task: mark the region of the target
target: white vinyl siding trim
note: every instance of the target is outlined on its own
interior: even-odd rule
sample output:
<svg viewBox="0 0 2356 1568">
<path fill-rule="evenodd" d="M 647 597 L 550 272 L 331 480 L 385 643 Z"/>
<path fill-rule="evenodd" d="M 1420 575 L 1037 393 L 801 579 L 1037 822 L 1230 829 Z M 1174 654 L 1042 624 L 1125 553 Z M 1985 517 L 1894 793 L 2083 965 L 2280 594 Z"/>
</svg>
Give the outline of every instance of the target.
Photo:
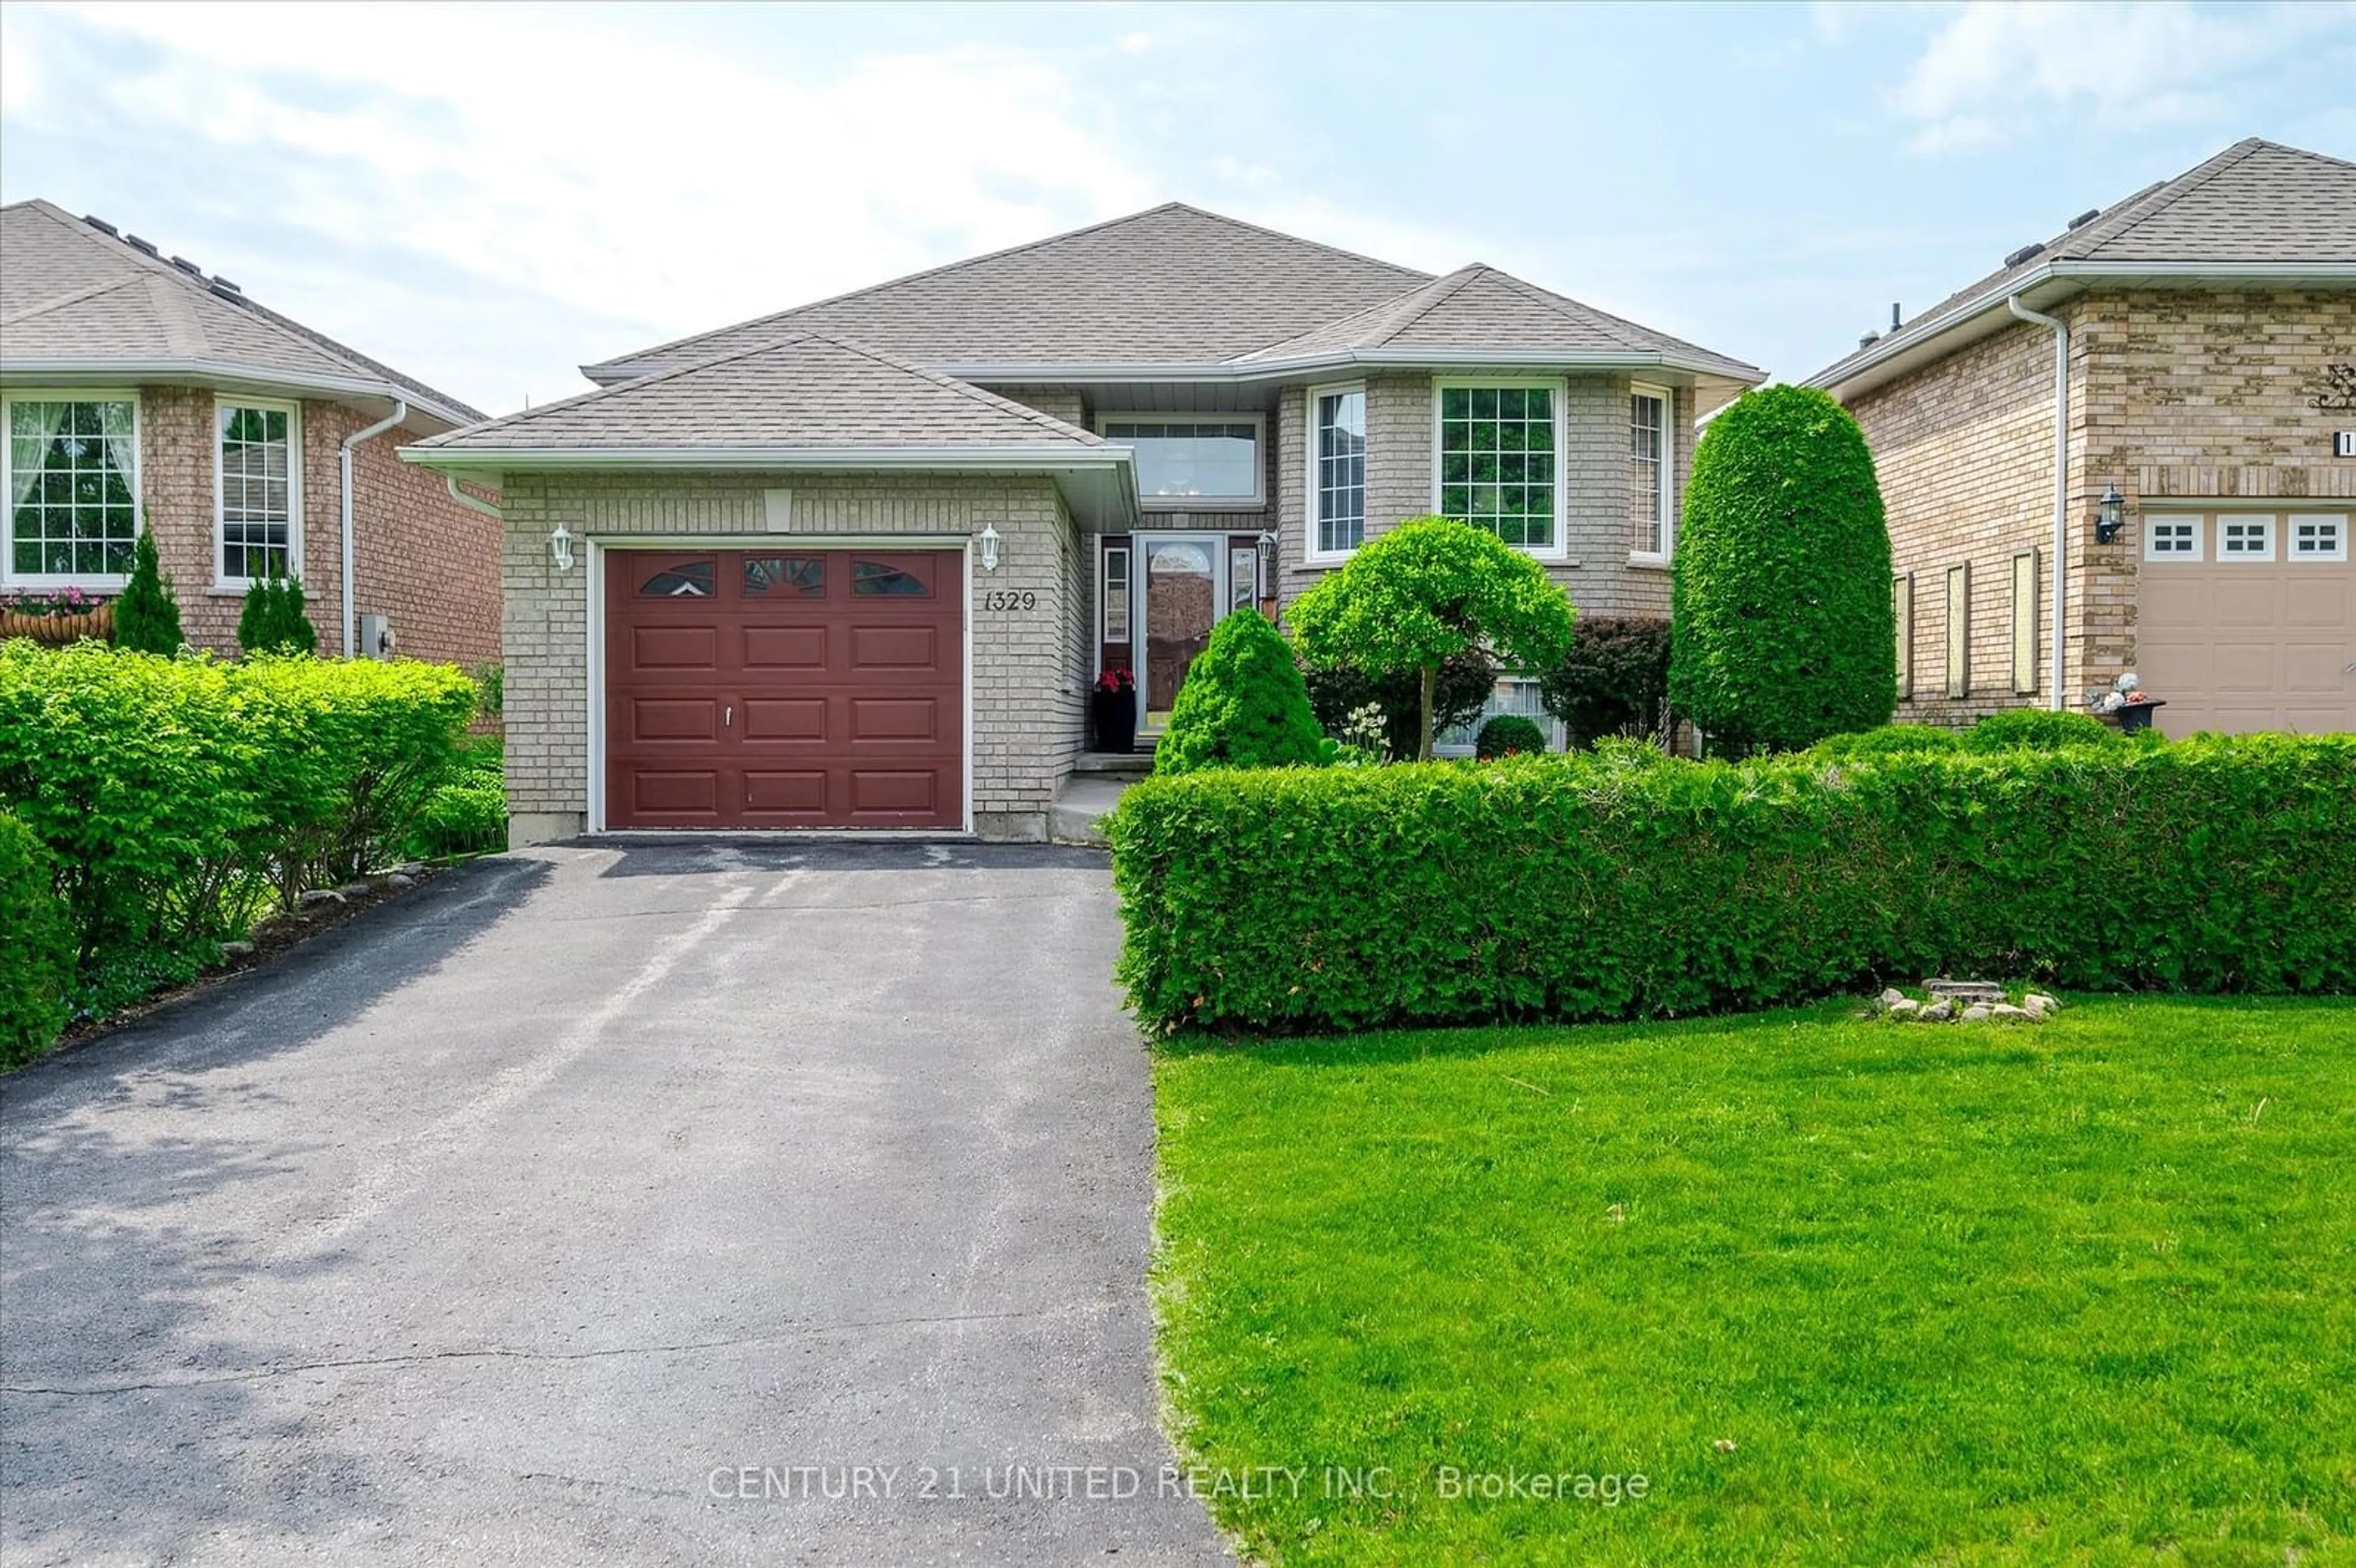
<svg viewBox="0 0 2356 1568">
<path fill-rule="evenodd" d="M 1311 387 L 1306 389 L 1306 534 L 1303 557 L 1310 565 L 1333 565 L 1344 561 L 1365 538 L 1366 395 L 1363 382 Z M 1338 437 L 1338 450 L 1328 451 L 1327 431 Z"/>
<path fill-rule="evenodd" d="M 214 493 L 213 567 L 217 588 L 245 590 L 265 574 L 251 571 L 255 555 L 282 554 L 284 574 L 297 578 L 302 576 L 302 439 L 299 404 L 266 399 L 218 398 L 214 419 Z M 283 435 L 258 442 L 241 431 L 232 442 L 232 421 L 244 412 L 284 416 Z M 273 475 L 267 448 L 284 446 L 283 472 Z M 232 571 L 232 552 L 245 570 Z"/>
<path fill-rule="evenodd" d="M 0 439 L 7 443 L 0 455 L 0 475 L 5 475 L 7 488 L 0 502 L 0 586 L 37 591 L 74 587 L 102 591 L 120 590 L 129 571 L 17 570 L 19 462 L 46 462 L 46 454 L 35 455 L 47 443 L 32 432 L 19 437 L 17 410 L 20 405 L 69 403 L 127 405 L 131 416 L 129 472 L 123 475 L 129 496 L 131 540 L 145 529 L 141 478 L 144 469 L 144 426 L 139 394 L 135 389 L 26 387 L 9 389 L 0 399 Z M 49 504 L 27 499 L 44 515 L 43 539 L 50 536 L 46 525 Z"/>
<path fill-rule="evenodd" d="M 1665 565 L 1674 552 L 1676 445 L 1674 393 L 1667 389 L 1638 383 L 1632 385 L 1630 401 L 1630 453 L 1631 520 L 1636 530 L 1629 556 L 1633 564 Z"/>
<path fill-rule="evenodd" d="M 1481 489 L 1502 490 L 1509 485 L 1525 492 L 1544 485 L 1548 497 L 1547 537 L 1544 541 L 1505 541 L 1538 560 L 1567 560 L 1568 463 L 1566 454 L 1568 384 L 1562 378 L 1442 378 L 1434 379 L 1432 401 L 1432 509 L 1438 515 L 1459 517 L 1493 529 L 1505 517 L 1500 500 L 1483 507 Z M 1505 479 L 1505 458 L 1530 456 L 1527 447 L 1517 453 L 1505 452 L 1501 429 L 1498 449 L 1494 453 L 1500 461 L 1499 477 L 1483 483 L 1469 473 L 1462 483 L 1450 479 L 1450 423 L 1513 425 L 1525 434 L 1541 421 L 1521 416 L 1481 415 L 1477 400 L 1480 392 L 1545 391 L 1548 401 L 1547 414 L 1540 417 L 1548 434 L 1543 481 Z M 1452 422 L 1447 416 L 1451 391 L 1472 394 L 1464 421 Z M 1463 450 L 1469 464 L 1490 453 L 1474 433 Z M 1451 508 L 1452 491 L 1468 491 L 1464 507 Z M 1526 529 L 1535 512 L 1519 513 Z"/>
</svg>

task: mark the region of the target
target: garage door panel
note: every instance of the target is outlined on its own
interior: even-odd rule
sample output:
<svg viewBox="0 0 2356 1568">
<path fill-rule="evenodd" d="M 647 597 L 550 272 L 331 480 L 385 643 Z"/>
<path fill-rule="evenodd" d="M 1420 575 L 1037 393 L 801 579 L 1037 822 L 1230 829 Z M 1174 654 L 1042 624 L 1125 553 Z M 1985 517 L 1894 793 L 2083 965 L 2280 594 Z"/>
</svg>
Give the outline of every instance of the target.
<svg viewBox="0 0 2356 1568">
<path fill-rule="evenodd" d="M 829 775 L 824 769 L 783 770 L 749 768 L 744 774 L 747 810 L 754 813 L 791 813 L 822 819 L 827 813 Z"/>
<path fill-rule="evenodd" d="M 937 775 L 933 770 L 853 769 L 850 773 L 851 811 L 854 816 L 929 814 L 938 809 Z"/>
<path fill-rule="evenodd" d="M 2283 683 L 2286 692 L 2303 698 L 2339 694 L 2348 680 L 2345 666 L 2351 655 L 2347 644 L 2297 642 L 2286 645 L 2284 659 Z"/>
<path fill-rule="evenodd" d="M 824 741 L 828 739 L 828 701 L 824 697 L 748 698 L 742 708 L 746 741 Z"/>
<path fill-rule="evenodd" d="M 827 667 L 828 629 L 822 625 L 797 626 L 747 625 L 741 628 L 741 667 L 749 672 L 768 671 L 823 672 Z"/>
<path fill-rule="evenodd" d="M 628 704 L 630 737 L 639 741 L 714 741 L 721 731 L 721 704 L 711 698 L 638 698 L 632 699 Z"/>
<path fill-rule="evenodd" d="M 613 827 L 958 827 L 963 825 L 964 602 L 961 552 L 798 550 L 770 551 L 618 552 L 606 583 L 606 825 Z"/>
<path fill-rule="evenodd" d="M 2280 624 L 2284 584 L 2264 567 L 2240 567 L 2233 580 L 2220 581 L 2216 585 L 2211 607 L 2211 620 L 2220 626 L 2240 628 L 2273 628 Z"/>
<path fill-rule="evenodd" d="M 2286 587 L 2284 624 L 2290 626 L 2347 628 L 2351 621 L 2351 575 L 2344 567 L 2302 566 Z"/>
<path fill-rule="evenodd" d="M 719 640 L 716 629 L 708 625 L 639 624 L 631 628 L 629 668 L 640 671 L 706 671 L 717 669 Z"/>
</svg>

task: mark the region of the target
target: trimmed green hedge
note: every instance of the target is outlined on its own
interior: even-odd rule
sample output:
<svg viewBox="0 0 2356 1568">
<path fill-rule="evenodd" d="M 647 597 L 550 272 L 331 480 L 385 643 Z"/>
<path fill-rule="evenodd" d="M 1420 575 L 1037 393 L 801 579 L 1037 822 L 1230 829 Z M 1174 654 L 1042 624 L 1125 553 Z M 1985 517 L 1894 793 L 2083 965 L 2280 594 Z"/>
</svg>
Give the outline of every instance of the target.
<svg viewBox="0 0 2356 1568">
<path fill-rule="evenodd" d="M 1494 763 L 1197 775 L 1135 786 L 1108 823 L 1127 936 L 1118 973 L 1141 1019 L 1154 1029 L 1339 1029 L 1382 1024 L 1673 1015 L 1769 1005 L 1939 972 L 2038 979 L 2078 989 L 2149 987 L 2192 991 L 2345 991 L 2356 986 L 2356 737 L 2252 737 L 1987 755 L 1924 752 L 1829 763 L 1802 756 L 1727 764 L 1630 761 L 1623 751 Z"/>
<path fill-rule="evenodd" d="M 69 1018 L 68 992 L 74 954 L 70 931 L 52 890 L 54 860 L 35 835 L 14 816 L 0 810 L 0 1069 L 12 1066 L 38 1053 L 53 1040 Z"/>
<path fill-rule="evenodd" d="M 57 859 L 56 884 L 73 929 L 83 987 L 110 973 L 178 972 L 166 957 L 200 949 L 241 928 L 273 895 L 289 903 L 305 889 L 341 882 L 397 857 L 425 797 L 444 780 L 475 703 L 475 687 L 455 666 L 263 657 L 229 666 L 202 656 L 166 657 L 85 643 L 56 651 L 16 641 L 0 647 L 0 806 L 16 814 Z"/>
<path fill-rule="evenodd" d="M 2117 744 L 2126 739 L 2121 731 L 2088 714 L 2020 707 L 1987 715 L 1960 735 L 1964 750 L 1985 752 L 2020 749 L 2053 749 L 2072 746 Z"/>
</svg>

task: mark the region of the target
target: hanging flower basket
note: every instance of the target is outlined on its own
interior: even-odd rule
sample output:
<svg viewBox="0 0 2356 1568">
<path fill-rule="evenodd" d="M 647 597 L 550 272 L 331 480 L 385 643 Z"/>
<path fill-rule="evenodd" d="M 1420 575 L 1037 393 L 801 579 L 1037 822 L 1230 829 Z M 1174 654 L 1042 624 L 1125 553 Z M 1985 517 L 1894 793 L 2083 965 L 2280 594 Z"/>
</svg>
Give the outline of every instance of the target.
<svg viewBox="0 0 2356 1568">
<path fill-rule="evenodd" d="M 22 637 L 46 645 L 61 646 L 87 638 L 111 642 L 113 632 L 114 612 L 112 603 L 97 601 L 73 589 L 53 595 L 28 595 L 0 602 L 0 641 Z"/>
</svg>

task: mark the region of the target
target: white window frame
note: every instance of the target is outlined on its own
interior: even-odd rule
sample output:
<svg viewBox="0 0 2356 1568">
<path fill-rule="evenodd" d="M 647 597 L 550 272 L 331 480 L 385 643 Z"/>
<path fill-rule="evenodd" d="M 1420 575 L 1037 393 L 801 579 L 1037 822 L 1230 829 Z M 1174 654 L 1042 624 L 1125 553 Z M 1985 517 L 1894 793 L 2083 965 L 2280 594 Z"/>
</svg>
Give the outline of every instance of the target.
<svg viewBox="0 0 2356 1568">
<path fill-rule="evenodd" d="M 1676 396 L 1673 389 L 1640 382 L 1630 383 L 1629 398 L 1648 397 L 1657 399 L 1662 403 L 1662 478 L 1658 501 L 1661 548 L 1657 552 L 1632 547 L 1628 559 L 1631 565 L 1667 566 L 1675 549 L 1676 453 Z"/>
<path fill-rule="evenodd" d="M 2281 529 L 2280 520 L 2277 515 L 2238 512 L 2218 514 L 2216 519 L 2216 546 L 2214 558 L 2218 563 L 2272 563 L 2278 558 Z M 2244 550 L 2229 551 L 2226 547 L 2228 524 L 2263 523 L 2265 527 L 2265 549 L 2263 552 Z"/>
<path fill-rule="evenodd" d="M 1467 377 L 1434 378 L 1430 399 L 1430 510 L 1440 514 L 1443 451 L 1441 447 L 1443 392 L 1455 389 L 1549 389 L 1554 432 L 1554 541 L 1548 547 L 1510 546 L 1540 561 L 1561 562 L 1569 560 L 1568 479 L 1569 464 L 1567 448 L 1568 380 L 1565 377 Z"/>
<path fill-rule="evenodd" d="M 1251 411 L 1222 412 L 1195 411 L 1184 412 L 1141 411 L 1098 413 L 1096 432 L 1110 440 L 1109 426 L 1121 423 L 1188 424 L 1197 425 L 1250 423 L 1254 429 L 1253 491 L 1249 496 L 1158 496 L 1140 491 L 1141 507 L 1147 511 L 1250 511 L 1266 509 L 1268 460 L 1266 415 Z"/>
<path fill-rule="evenodd" d="M 1346 561 L 1357 547 L 1338 552 L 1320 549 L 1321 530 L 1317 411 L 1322 398 L 1355 394 L 1366 398 L 1366 385 L 1361 381 L 1309 386 L 1304 392 L 1304 516 L 1303 560 L 1309 566 L 1335 566 Z M 1372 517 L 1362 501 L 1361 543 L 1372 536 Z M 1369 462 L 1372 443 L 1370 430 L 1367 436 Z M 1362 496 L 1367 494 L 1369 487 L 1362 484 Z M 1366 411 L 1371 423 L 1371 407 Z"/>
<path fill-rule="evenodd" d="M 2144 523 L 2144 558 L 2147 561 L 2199 563 L 2205 560 L 2205 521 L 2199 514 L 2189 515 L 2147 512 Z M 2161 550 L 2157 548 L 2158 531 L 2161 526 L 2190 527 L 2190 550 Z"/>
<path fill-rule="evenodd" d="M 15 403 L 57 401 L 127 402 L 132 405 L 134 463 L 131 488 L 134 510 L 134 541 L 146 530 L 144 483 L 145 472 L 144 409 L 137 388 L 11 387 L 0 395 L 0 441 L 13 442 L 13 419 L 9 407 Z M 9 496 L 0 493 L 0 503 L 7 503 L 0 512 L 0 587 L 37 591 L 73 587 L 103 592 L 118 591 L 126 584 L 128 574 L 19 573 L 15 571 L 15 507 Z M 0 485 L 5 485 L 12 472 L 13 450 L 0 452 L 8 461 L 0 464 Z"/>
<path fill-rule="evenodd" d="M 2349 559 L 2349 537 L 2352 528 L 2356 528 L 2356 515 L 2333 512 L 2290 513 L 2284 521 L 2286 560 L 2296 562 L 2346 562 Z M 2302 522 L 2313 524 L 2330 523 L 2335 525 L 2336 546 L 2330 550 L 2303 550 L 2298 548 L 2297 531 Z"/>
<path fill-rule="evenodd" d="M 1133 548 L 1132 544 L 1102 546 L 1098 572 L 1098 643 L 1103 645 L 1131 646 L 1133 628 Z M 1118 635 L 1114 635 L 1111 613 L 1117 604 L 1121 621 Z M 1114 585 L 1114 557 L 1119 556 L 1119 584 Z"/>
<path fill-rule="evenodd" d="M 233 592 L 248 591 L 260 580 L 246 576 L 232 577 L 226 571 L 226 528 L 223 411 L 234 409 L 285 412 L 288 417 L 288 574 L 300 581 L 304 575 L 303 552 L 304 518 L 302 476 L 304 449 L 300 402 L 284 400 L 221 395 L 215 398 L 212 429 L 214 509 L 211 560 L 214 589 Z"/>
</svg>

